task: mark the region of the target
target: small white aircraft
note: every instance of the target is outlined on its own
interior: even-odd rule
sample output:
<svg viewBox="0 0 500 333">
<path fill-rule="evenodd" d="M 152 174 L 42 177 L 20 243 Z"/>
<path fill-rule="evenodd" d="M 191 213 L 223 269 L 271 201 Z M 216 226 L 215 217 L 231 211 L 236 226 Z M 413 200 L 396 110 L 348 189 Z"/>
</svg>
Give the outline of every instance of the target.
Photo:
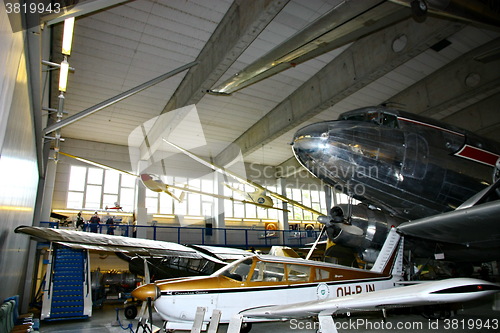
<svg viewBox="0 0 500 333">
<path fill-rule="evenodd" d="M 495 292 L 500 290 L 500 286 L 489 282 L 472 279 L 453 279 L 412 286 L 393 288 L 403 281 L 403 242 L 394 227 L 390 232 L 378 258 L 370 271 L 320 262 L 291 258 L 268 256 L 255 256 L 238 260 L 207 277 L 186 278 L 162 280 L 141 286 L 132 292 L 133 297 L 146 301 L 154 300 L 155 308 L 165 322 L 163 327 L 167 330 L 190 330 L 195 320 L 198 307 L 205 308 L 203 322 L 207 326 L 214 309 L 221 310 L 220 323 L 230 323 L 234 317 L 240 317 L 239 324 L 243 320 L 248 331 L 252 322 L 257 322 L 298 317 L 320 316 L 323 328 L 328 329 L 335 326 L 331 317 L 333 313 L 350 312 L 358 308 L 382 309 L 403 306 L 467 301 L 474 298 Z"/>
</svg>

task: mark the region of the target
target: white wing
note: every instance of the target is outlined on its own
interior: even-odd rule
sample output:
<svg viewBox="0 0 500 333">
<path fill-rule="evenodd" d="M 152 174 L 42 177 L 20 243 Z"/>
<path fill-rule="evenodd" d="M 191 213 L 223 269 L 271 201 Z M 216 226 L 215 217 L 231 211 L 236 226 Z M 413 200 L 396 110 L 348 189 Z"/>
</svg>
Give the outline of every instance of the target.
<svg viewBox="0 0 500 333">
<path fill-rule="evenodd" d="M 398 287 L 361 294 L 356 294 L 342 297 L 283 305 L 267 306 L 241 311 L 242 315 L 247 318 L 258 318 L 279 319 L 302 318 L 314 316 L 322 316 L 343 313 L 349 313 L 403 307 L 426 305 L 441 303 L 452 303 L 469 301 L 478 298 L 500 291 L 500 285 L 482 280 L 467 278 L 455 278 L 444 280 L 427 282 L 409 286 Z"/>
</svg>

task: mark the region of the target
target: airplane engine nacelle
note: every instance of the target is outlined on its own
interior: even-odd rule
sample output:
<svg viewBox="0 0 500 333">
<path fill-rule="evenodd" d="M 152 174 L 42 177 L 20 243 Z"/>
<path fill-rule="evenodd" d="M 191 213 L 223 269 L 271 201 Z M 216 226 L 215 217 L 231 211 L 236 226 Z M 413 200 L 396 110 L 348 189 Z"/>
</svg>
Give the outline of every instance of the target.
<svg viewBox="0 0 500 333">
<path fill-rule="evenodd" d="M 391 226 L 396 226 L 404 221 L 394 217 L 375 209 L 372 209 L 367 206 L 362 204 L 356 205 L 351 207 L 351 216 L 348 220 L 348 205 L 344 204 L 332 207 L 332 215 L 337 217 L 342 216 L 344 223 L 349 222 L 353 227 L 346 227 L 339 222 L 330 223 L 327 228 L 327 233 L 330 240 L 336 244 L 350 248 L 359 253 L 364 261 L 374 262 L 386 238 Z M 334 217 L 333 221 L 337 220 Z"/>
<path fill-rule="evenodd" d="M 128 289 L 133 289 L 137 287 L 137 283 L 143 281 L 134 274 L 130 273 L 105 273 L 102 278 L 102 283 L 105 285 L 119 285 L 123 288 Z"/>
</svg>

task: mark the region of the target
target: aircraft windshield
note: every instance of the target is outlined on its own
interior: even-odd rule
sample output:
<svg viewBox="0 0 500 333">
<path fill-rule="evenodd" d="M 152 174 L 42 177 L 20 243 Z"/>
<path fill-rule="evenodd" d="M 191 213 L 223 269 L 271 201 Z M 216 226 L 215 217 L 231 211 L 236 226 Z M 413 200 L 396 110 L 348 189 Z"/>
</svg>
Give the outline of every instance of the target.
<svg viewBox="0 0 500 333">
<path fill-rule="evenodd" d="M 246 280 L 253 262 L 252 258 L 248 258 L 240 262 L 233 265 L 231 265 L 221 272 L 221 275 L 225 276 L 234 280 L 240 281 L 244 281 Z"/>
<path fill-rule="evenodd" d="M 327 269 L 319 267 L 313 267 L 310 265 L 306 265 L 286 262 L 266 261 L 258 257 L 251 257 L 236 262 L 219 271 L 216 275 L 221 275 L 237 281 L 244 281 L 248 283 L 270 283 L 275 282 L 280 283 L 297 283 L 315 281 L 327 281 L 331 279 L 331 271 Z M 255 267 L 251 267 L 255 261 Z"/>
<path fill-rule="evenodd" d="M 342 120 L 348 120 L 357 121 L 368 122 L 392 128 L 399 128 L 398 123 L 397 116 L 393 115 L 394 114 L 383 113 L 376 111 L 369 112 L 355 113 L 354 114 L 350 113 L 345 115 L 340 118 Z"/>
</svg>

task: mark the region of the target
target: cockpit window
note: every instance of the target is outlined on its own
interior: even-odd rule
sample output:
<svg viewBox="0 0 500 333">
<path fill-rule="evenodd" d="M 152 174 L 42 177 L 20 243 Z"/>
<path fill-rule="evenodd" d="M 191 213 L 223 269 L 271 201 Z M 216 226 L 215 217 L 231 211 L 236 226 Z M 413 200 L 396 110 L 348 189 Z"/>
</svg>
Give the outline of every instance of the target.
<svg viewBox="0 0 500 333">
<path fill-rule="evenodd" d="M 305 282 L 309 281 L 310 271 L 311 270 L 309 266 L 303 265 L 297 265 L 289 264 L 287 265 L 288 273 L 288 281 L 293 282 Z"/>
<path fill-rule="evenodd" d="M 351 114 L 346 115 L 341 117 L 341 120 L 345 120 L 358 121 L 368 122 L 392 128 L 399 128 L 398 123 L 397 116 L 390 114 L 373 111 L 371 112 L 367 112 Z"/>
<path fill-rule="evenodd" d="M 251 280 L 253 282 L 275 282 L 284 281 L 285 273 L 284 264 L 280 263 L 277 263 L 260 261 L 256 264 Z"/>
<path fill-rule="evenodd" d="M 397 128 L 399 127 L 398 124 L 397 116 L 390 114 L 383 113 L 381 119 L 381 125 L 386 126 L 392 128 Z"/>
<path fill-rule="evenodd" d="M 222 275 L 237 281 L 246 281 L 248 275 L 250 271 L 253 261 L 251 258 L 247 258 L 249 259 L 244 260 L 238 264 L 233 265 L 235 266 L 230 266 L 229 268 L 222 272 Z"/>
</svg>

